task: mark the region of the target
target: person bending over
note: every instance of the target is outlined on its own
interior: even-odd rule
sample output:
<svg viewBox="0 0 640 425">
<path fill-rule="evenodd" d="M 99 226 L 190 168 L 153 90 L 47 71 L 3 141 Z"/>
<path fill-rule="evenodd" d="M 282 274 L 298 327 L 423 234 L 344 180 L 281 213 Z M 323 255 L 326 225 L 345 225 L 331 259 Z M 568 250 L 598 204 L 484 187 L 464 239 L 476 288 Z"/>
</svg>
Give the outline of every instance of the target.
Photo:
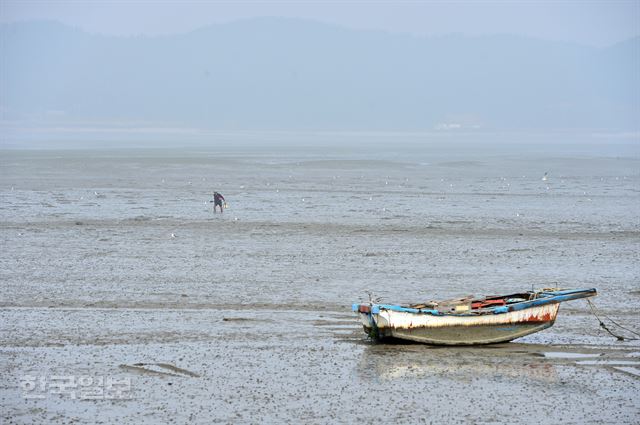
<svg viewBox="0 0 640 425">
<path fill-rule="evenodd" d="M 217 192 L 214 192 L 214 201 L 213 199 L 214 205 L 214 214 L 216 211 L 216 207 L 220 207 L 220 213 L 223 213 L 223 202 L 226 203 L 224 196 Z"/>
</svg>

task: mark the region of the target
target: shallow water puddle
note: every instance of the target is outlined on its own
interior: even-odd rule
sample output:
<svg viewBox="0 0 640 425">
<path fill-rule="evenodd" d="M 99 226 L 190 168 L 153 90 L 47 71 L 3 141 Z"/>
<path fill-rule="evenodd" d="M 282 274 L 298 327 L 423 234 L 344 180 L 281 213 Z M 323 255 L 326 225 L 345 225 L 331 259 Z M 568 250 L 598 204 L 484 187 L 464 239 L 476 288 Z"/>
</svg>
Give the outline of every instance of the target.
<svg viewBox="0 0 640 425">
<path fill-rule="evenodd" d="M 613 366 L 619 365 L 640 366 L 640 362 L 635 361 L 619 360 L 615 360 L 591 360 L 577 361 L 576 364 L 581 365 L 592 365 Z"/>
<path fill-rule="evenodd" d="M 613 368 L 619 371 L 627 373 L 640 378 L 640 370 L 639 368 L 623 366 L 617 366 Z"/>
<path fill-rule="evenodd" d="M 595 353 L 589 354 L 585 353 L 565 352 L 546 352 L 542 353 L 545 358 L 556 359 L 571 359 L 592 358 L 597 357 L 604 356 L 604 353 Z"/>
</svg>

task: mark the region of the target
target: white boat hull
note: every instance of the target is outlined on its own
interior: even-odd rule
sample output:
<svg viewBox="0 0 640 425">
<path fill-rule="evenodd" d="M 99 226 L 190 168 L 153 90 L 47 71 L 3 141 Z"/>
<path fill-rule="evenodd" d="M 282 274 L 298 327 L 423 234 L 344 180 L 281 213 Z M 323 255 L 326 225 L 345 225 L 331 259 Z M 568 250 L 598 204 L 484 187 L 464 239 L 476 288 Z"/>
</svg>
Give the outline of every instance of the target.
<svg viewBox="0 0 640 425">
<path fill-rule="evenodd" d="M 554 324 L 559 308 L 559 303 L 552 303 L 516 311 L 500 314 L 464 315 L 441 315 L 419 314 L 408 312 L 388 310 L 381 310 L 376 313 L 359 313 L 360 319 L 367 333 L 375 329 L 379 338 L 396 338 L 430 344 L 445 345 L 472 345 L 505 342 L 546 329 Z"/>
</svg>

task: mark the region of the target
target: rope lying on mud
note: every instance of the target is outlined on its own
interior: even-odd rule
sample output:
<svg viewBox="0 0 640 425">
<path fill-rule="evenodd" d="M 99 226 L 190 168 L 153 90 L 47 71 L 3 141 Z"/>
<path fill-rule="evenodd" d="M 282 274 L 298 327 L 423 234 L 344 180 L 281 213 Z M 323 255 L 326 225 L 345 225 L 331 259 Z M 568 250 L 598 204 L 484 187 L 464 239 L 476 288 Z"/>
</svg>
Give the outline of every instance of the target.
<svg viewBox="0 0 640 425">
<path fill-rule="evenodd" d="M 600 318 L 596 312 L 596 309 L 591 300 L 588 299 L 586 300 L 590 307 L 593 315 L 599 320 L 600 326 L 610 334 L 616 338 L 620 341 L 624 341 L 626 340 L 630 341 L 635 340 L 639 340 L 640 338 L 631 338 L 618 335 L 611 331 L 606 325 Z M 640 336 L 640 334 L 634 331 L 619 324 L 609 317 L 601 313 L 602 316 L 607 319 L 612 323 L 620 328 L 625 330 L 637 336 Z"/>
</svg>

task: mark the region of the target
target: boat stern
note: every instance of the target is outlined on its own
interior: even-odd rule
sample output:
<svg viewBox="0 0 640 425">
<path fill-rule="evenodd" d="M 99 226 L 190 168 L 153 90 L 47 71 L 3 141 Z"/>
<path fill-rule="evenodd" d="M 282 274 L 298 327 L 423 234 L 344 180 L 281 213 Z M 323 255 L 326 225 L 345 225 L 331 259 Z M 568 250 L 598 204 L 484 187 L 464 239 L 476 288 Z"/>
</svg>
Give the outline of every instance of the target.
<svg viewBox="0 0 640 425">
<path fill-rule="evenodd" d="M 357 316 L 363 327 L 364 332 L 369 336 L 373 338 L 378 338 L 378 329 L 376 321 L 374 317 L 373 308 L 374 306 L 371 304 L 365 304 L 353 303 L 352 306 L 352 310 Z"/>
</svg>

